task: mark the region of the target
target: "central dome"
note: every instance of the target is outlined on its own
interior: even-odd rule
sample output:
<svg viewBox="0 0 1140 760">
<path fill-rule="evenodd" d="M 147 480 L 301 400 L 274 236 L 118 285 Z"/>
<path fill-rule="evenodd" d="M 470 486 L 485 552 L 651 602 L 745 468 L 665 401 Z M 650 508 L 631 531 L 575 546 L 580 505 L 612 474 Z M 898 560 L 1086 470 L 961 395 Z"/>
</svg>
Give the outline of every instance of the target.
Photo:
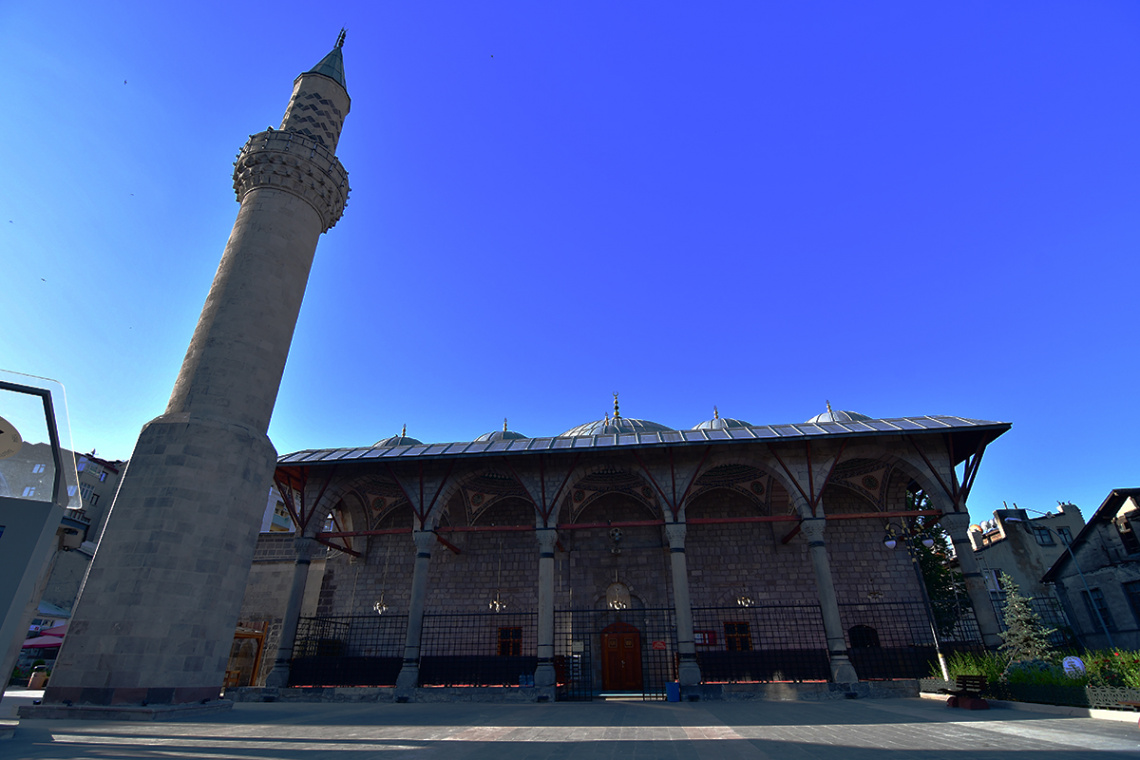
<svg viewBox="0 0 1140 760">
<path fill-rule="evenodd" d="M 629 418 L 619 417 L 611 419 L 608 416 L 602 420 L 582 424 L 565 432 L 557 437 L 571 437 L 648 432 L 674 431 L 674 429 L 651 421 Z"/>
<path fill-rule="evenodd" d="M 654 422 L 632 418 L 625 418 L 620 415 L 617 393 L 614 393 L 614 414 L 612 418 L 607 414 L 604 419 L 582 424 L 567 431 L 557 437 L 578 437 L 602 435 L 674 431 L 674 429 Z"/>
</svg>

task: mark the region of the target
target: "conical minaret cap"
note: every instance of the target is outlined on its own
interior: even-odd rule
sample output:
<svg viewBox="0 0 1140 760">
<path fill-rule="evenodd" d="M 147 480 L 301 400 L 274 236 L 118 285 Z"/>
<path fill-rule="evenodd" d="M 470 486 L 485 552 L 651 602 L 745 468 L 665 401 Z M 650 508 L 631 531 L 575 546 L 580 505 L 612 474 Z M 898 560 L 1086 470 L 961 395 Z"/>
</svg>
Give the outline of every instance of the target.
<svg viewBox="0 0 1140 760">
<path fill-rule="evenodd" d="M 346 31 L 342 29 L 334 48 L 311 69 L 307 73 L 317 73 L 334 80 L 347 92 L 342 51 Z"/>
</svg>

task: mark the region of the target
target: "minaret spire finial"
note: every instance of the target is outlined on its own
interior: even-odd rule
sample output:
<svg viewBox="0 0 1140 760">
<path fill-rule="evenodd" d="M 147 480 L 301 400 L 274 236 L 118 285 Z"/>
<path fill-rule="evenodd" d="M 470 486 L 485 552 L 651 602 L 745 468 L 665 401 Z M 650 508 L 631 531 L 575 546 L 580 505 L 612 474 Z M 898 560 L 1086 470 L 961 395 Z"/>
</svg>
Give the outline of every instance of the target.
<svg viewBox="0 0 1140 760">
<path fill-rule="evenodd" d="M 830 414 L 832 413 L 832 408 L 831 408 L 829 400 L 826 401 L 827 412 Z"/>
<path fill-rule="evenodd" d="M 618 397 L 618 392 L 613 392 L 614 400 L 614 418 L 615 420 L 620 418 L 619 406 Z"/>
<path fill-rule="evenodd" d="M 407 432 L 407 428 L 406 423 L 402 426 L 401 437 L 406 437 Z"/>
<path fill-rule="evenodd" d="M 506 417 L 505 416 L 503 426 L 503 430 L 504 432 L 508 432 L 508 421 Z"/>
<path fill-rule="evenodd" d="M 337 48 L 342 48 L 345 40 L 346 34 L 346 30 L 343 26 L 338 36 L 335 46 Z"/>
</svg>

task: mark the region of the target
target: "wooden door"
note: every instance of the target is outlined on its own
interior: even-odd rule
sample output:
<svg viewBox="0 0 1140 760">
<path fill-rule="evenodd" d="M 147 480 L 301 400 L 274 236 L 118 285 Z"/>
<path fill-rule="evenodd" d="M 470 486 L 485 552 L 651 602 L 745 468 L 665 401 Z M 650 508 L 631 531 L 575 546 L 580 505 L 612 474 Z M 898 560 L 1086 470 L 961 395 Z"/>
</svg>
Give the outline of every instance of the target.
<svg viewBox="0 0 1140 760">
<path fill-rule="evenodd" d="M 642 678 L 640 634 L 634 627 L 623 623 L 617 623 L 605 629 L 601 635 L 603 675 L 603 691 L 642 691 Z"/>
</svg>

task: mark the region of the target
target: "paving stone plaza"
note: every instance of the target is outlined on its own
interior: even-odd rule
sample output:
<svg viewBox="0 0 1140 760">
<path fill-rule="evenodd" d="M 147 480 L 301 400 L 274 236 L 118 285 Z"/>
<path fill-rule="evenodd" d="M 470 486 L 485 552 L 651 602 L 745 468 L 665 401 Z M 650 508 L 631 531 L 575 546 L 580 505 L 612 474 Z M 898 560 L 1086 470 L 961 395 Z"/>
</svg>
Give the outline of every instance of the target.
<svg viewBox="0 0 1140 760">
<path fill-rule="evenodd" d="M 237 704 L 232 710 L 173 722 L 120 722 L 49 720 L 22 720 L 12 739 L 0 740 L 0 756 L 8 760 L 59 758 L 170 758 L 209 759 L 318 757 L 351 760 L 385 757 L 510 758 L 748 758 L 876 760 L 916 757 L 954 760 L 1021 757 L 1050 760 L 1132 757 L 1140 750 L 1140 731 L 1132 720 L 1106 720 L 1005 709 L 971 711 L 947 709 L 938 699 L 900 699 L 817 702 L 603 702 L 560 704 L 499 704 L 477 703 L 421 704 Z M 10 694 L 0 705 L 1 715 L 20 699 Z"/>
</svg>

